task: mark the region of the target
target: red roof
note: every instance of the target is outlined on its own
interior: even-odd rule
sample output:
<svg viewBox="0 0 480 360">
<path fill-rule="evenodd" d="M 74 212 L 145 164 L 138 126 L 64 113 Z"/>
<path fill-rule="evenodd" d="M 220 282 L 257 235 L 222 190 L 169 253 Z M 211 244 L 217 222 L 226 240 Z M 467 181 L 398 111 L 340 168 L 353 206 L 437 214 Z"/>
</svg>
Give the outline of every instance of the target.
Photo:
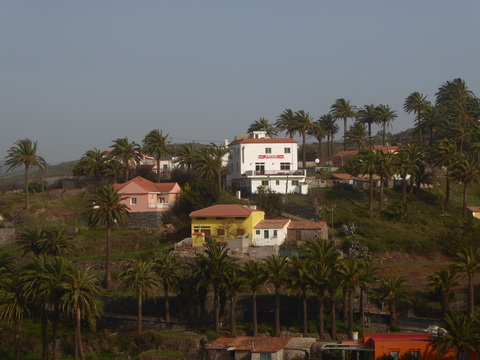
<svg viewBox="0 0 480 360">
<path fill-rule="evenodd" d="M 288 227 L 289 229 L 300 230 L 317 230 L 321 229 L 326 225 L 326 221 L 312 222 L 314 221 L 291 221 Z"/>
<path fill-rule="evenodd" d="M 220 205 L 215 205 L 202 209 L 190 213 L 189 217 L 248 217 L 254 212 L 258 211 L 243 205 L 235 204 L 218 204 Z"/>
<path fill-rule="evenodd" d="M 154 183 L 142 177 L 139 176 L 125 183 L 114 184 L 114 188 L 116 192 L 120 192 L 131 183 L 134 183 L 139 186 L 147 192 L 152 192 L 156 193 L 160 192 L 165 193 L 170 193 L 173 189 L 177 183 L 173 182 L 163 183 Z"/>
<path fill-rule="evenodd" d="M 426 340 L 430 338 L 430 335 L 425 333 L 426 334 L 423 333 L 419 334 L 364 334 L 364 339 L 370 338 L 376 342 L 386 341 L 390 342 L 394 341 L 396 342 L 411 341 L 421 341 Z"/>
<path fill-rule="evenodd" d="M 398 150 L 399 146 L 376 146 L 372 149 L 377 150 L 381 150 L 386 153 L 396 153 Z M 358 154 L 358 150 L 348 150 L 344 151 L 340 151 L 332 157 L 348 157 L 353 156 Z"/>
<path fill-rule="evenodd" d="M 235 140 L 228 145 L 242 144 L 251 143 L 258 144 L 267 143 L 265 144 L 278 143 L 297 143 L 296 141 L 290 138 L 281 139 L 263 138 L 258 139 L 252 138 L 243 138 L 245 139 Z"/>
<path fill-rule="evenodd" d="M 275 353 L 283 349 L 289 342 L 292 339 L 288 337 L 239 337 L 233 338 L 223 337 L 219 337 L 207 347 L 210 349 L 227 349 L 239 351 L 249 351 L 257 353 Z"/>
<path fill-rule="evenodd" d="M 333 173 L 332 176 L 339 179 L 346 180 L 361 180 L 361 179 L 357 177 L 347 173 Z"/>
<path fill-rule="evenodd" d="M 258 224 L 253 227 L 256 229 L 281 229 L 286 225 L 292 220 L 284 219 L 280 219 L 278 220 L 261 220 Z"/>
</svg>

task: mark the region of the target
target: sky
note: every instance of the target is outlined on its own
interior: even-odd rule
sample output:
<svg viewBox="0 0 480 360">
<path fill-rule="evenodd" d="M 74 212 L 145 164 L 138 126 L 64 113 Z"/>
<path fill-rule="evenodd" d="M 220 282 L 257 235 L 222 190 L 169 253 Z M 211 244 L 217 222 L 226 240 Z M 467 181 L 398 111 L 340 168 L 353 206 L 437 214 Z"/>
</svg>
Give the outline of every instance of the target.
<svg viewBox="0 0 480 360">
<path fill-rule="evenodd" d="M 159 129 L 175 143 L 194 141 L 199 143 L 220 142 L 246 132 L 250 124 L 263 116 L 273 123 L 285 109 L 305 110 L 315 119 L 328 112 L 336 99 L 345 98 L 358 108 L 368 104 L 385 104 L 396 110 L 398 116 L 389 131 L 398 132 L 413 127 L 414 117 L 402 111 L 405 98 L 416 90 L 433 102 L 435 93 L 443 83 L 461 77 L 476 95 L 480 97 L 480 3 L 476 0 L 317 0 L 313 1 L 253 0 L 186 0 L 156 1 L 136 0 L 34 1 L 0 1 L 0 160 L 18 139 L 28 138 L 38 142 L 38 154 L 51 164 L 79 159 L 88 149 L 107 150 L 115 139 L 125 137 L 140 144 L 150 130 Z"/>
</svg>

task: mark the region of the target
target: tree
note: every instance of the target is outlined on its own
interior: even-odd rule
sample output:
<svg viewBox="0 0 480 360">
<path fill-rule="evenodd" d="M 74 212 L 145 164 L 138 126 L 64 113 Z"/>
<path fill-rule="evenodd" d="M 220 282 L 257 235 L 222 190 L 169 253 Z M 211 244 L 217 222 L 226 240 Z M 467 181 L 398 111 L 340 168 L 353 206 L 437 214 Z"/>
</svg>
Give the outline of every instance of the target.
<svg viewBox="0 0 480 360">
<path fill-rule="evenodd" d="M 468 314 L 473 317 L 474 313 L 474 275 L 480 271 L 480 253 L 478 248 L 468 247 L 464 247 L 457 253 L 458 261 L 454 264 L 454 269 L 460 272 L 466 273 L 468 280 Z"/>
<path fill-rule="evenodd" d="M 418 92 L 412 92 L 406 99 L 403 108 L 407 114 L 414 113 L 416 117 L 416 122 L 415 127 L 419 134 L 420 139 L 420 143 L 424 144 L 423 143 L 423 135 L 424 123 L 422 120 L 422 113 L 428 105 L 429 107 L 431 103 L 425 99 L 428 97 Z"/>
<path fill-rule="evenodd" d="M 354 293 L 359 283 L 360 266 L 358 261 L 354 259 L 350 260 L 347 260 L 341 265 L 339 270 L 342 278 L 343 285 L 347 290 L 348 296 L 348 336 L 350 340 L 353 340 L 353 301 Z M 345 308 L 344 311 L 347 311 Z"/>
<path fill-rule="evenodd" d="M 178 165 L 182 167 L 187 169 L 187 173 L 190 173 L 190 171 L 193 167 L 196 161 L 198 155 L 196 151 L 193 143 L 189 143 L 185 144 L 181 144 L 178 148 L 174 153 L 174 162 Z"/>
<path fill-rule="evenodd" d="M 352 171 L 351 171 L 353 175 L 358 175 L 360 174 L 369 176 L 369 211 L 373 211 L 373 202 L 374 198 L 373 194 L 374 185 L 373 180 L 373 176 L 377 171 L 377 164 L 378 166 L 377 158 L 377 154 L 373 148 L 367 148 L 360 151 L 357 156 L 353 157 L 351 160 L 352 167 Z"/>
<path fill-rule="evenodd" d="M 160 161 L 163 157 L 172 153 L 172 148 L 167 140 L 169 135 L 168 134 L 164 136 L 162 132 L 157 129 L 154 129 L 147 134 L 143 140 L 142 144 L 143 146 L 143 152 L 149 155 L 154 157 L 156 164 L 157 182 L 160 182 Z"/>
<path fill-rule="evenodd" d="M 446 330 L 446 334 L 437 334 L 437 336 L 431 338 L 432 348 L 437 351 L 440 355 L 444 355 L 450 351 L 452 351 L 458 360 L 462 360 L 462 356 L 470 352 L 476 352 L 478 348 L 479 337 L 478 332 L 478 319 L 467 316 L 463 314 L 453 313 L 451 314 L 447 314 L 444 319 L 439 325 Z"/>
<path fill-rule="evenodd" d="M 73 170 L 73 175 L 84 176 L 94 176 L 98 181 L 104 173 L 104 169 L 107 158 L 105 157 L 103 152 L 95 148 L 95 149 L 86 151 L 80 160 L 75 166 Z"/>
<path fill-rule="evenodd" d="M 318 158 L 321 159 L 322 157 L 322 142 L 325 137 L 327 134 L 327 132 L 323 124 L 319 121 L 316 121 L 311 124 L 313 125 L 311 131 L 310 129 L 308 135 L 315 138 L 317 140 L 318 144 Z"/>
<path fill-rule="evenodd" d="M 205 253 L 197 255 L 200 263 L 205 273 L 206 278 L 208 279 L 213 288 L 214 306 L 214 331 L 219 331 L 220 327 L 220 318 L 219 295 L 220 289 L 225 280 L 225 273 L 231 262 L 232 261 L 228 254 L 229 249 L 213 241 L 208 241 L 205 247 Z"/>
<path fill-rule="evenodd" d="M 274 124 L 269 123 L 268 119 L 261 117 L 250 125 L 247 131 L 248 133 L 252 133 L 255 131 L 265 131 L 268 137 L 273 138 L 275 137 L 277 133 L 277 129 L 276 129 Z"/>
<path fill-rule="evenodd" d="M 295 128 L 296 120 L 296 115 L 293 110 L 289 109 L 285 109 L 283 113 L 279 115 L 275 124 L 275 126 L 278 132 L 286 132 L 289 137 L 292 139 L 296 132 L 297 132 Z"/>
<path fill-rule="evenodd" d="M 371 146 L 372 144 L 372 133 L 371 128 L 372 124 L 376 124 L 377 122 L 377 115 L 375 111 L 375 105 L 371 104 L 370 105 L 366 105 L 362 108 L 359 109 L 356 115 L 356 119 L 361 123 L 368 126 L 368 142 Z"/>
<path fill-rule="evenodd" d="M 123 291 L 128 291 L 133 290 L 137 297 L 137 338 L 139 341 L 142 333 L 142 315 L 143 311 L 142 308 L 144 300 L 154 296 L 160 283 L 159 279 L 154 269 L 154 264 L 152 261 L 134 260 L 130 260 L 126 265 L 123 271 L 118 276 L 120 282 L 120 289 Z"/>
<path fill-rule="evenodd" d="M 100 289 L 97 284 L 98 282 L 93 273 L 89 268 L 83 270 L 74 266 L 67 275 L 67 278 L 63 285 L 64 295 L 62 296 L 60 308 L 64 313 L 74 321 L 74 359 L 77 360 L 80 356 L 81 360 L 85 360 L 85 354 L 82 342 L 81 329 L 82 320 L 87 320 L 91 328 L 94 327 L 96 319 L 100 314 L 103 306 L 99 297 Z"/>
<path fill-rule="evenodd" d="M 277 338 L 280 334 L 280 290 L 282 286 L 285 282 L 287 277 L 287 258 L 282 256 L 274 255 L 269 255 L 265 260 L 265 266 L 267 273 L 267 282 L 271 283 L 274 287 L 275 295 L 275 319 L 274 334 Z"/>
<path fill-rule="evenodd" d="M 452 170 L 451 175 L 454 180 L 459 182 L 463 184 L 463 216 L 466 217 L 467 215 L 467 201 L 468 197 L 467 193 L 469 185 L 476 184 L 478 185 L 480 182 L 480 171 L 475 161 L 472 157 L 466 156 L 459 156 L 452 166 Z"/>
<path fill-rule="evenodd" d="M 384 194 L 385 180 L 388 184 L 388 181 L 392 175 L 393 170 L 392 157 L 390 153 L 387 153 L 380 149 L 375 149 L 375 160 L 376 164 L 375 167 L 375 171 L 380 177 L 380 188 L 379 205 L 379 209 L 381 212 L 383 208 L 384 198 Z"/>
<path fill-rule="evenodd" d="M 277 217 L 281 215 L 283 207 L 282 206 L 282 199 L 281 194 L 276 192 L 267 186 L 259 186 L 257 189 L 257 193 L 255 197 L 255 202 L 258 207 L 265 212 L 267 217 Z"/>
<path fill-rule="evenodd" d="M 344 98 L 338 98 L 331 107 L 330 113 L 335 120 L 343 119 L 344 125 L 343 150 L 346 151 L 346 146 L 345 142 L 347 131 L 347 122 L 349 118 L 356 118 L 356 112 L 355 107 L 351 105 L 349 100 L 345 100 Z"/>
<path fill-rule="evenodd" d="M 430 155 L 433 165 L 439 167 L 446 167 L 445 196 L 444 206 L 446 207 L 448 205 L 450 197 L 450 174 L 453 165 L 457 157 L 457 149 L 456 145 L 454 141 L 448 138 L 444 138 L 435 143 L 435 144 L 431 150 Z"/>
<path fill-rule="evenodd" d="M 326 132 L 327 138 L 327 143 L 328 157 L 331 157 L 333 154 L 333 150 L 334 138 L 335 134 L 339 131 L 339 129 L 338 125 L 336 125 L 334 117 L 330 114 L 326 114 L 319 117 L 318 123 L 319 121 L 323 126 Z"/>
<path fill-rule="evenodd" d="M 257 304 L 256 298 L 257 292 L 261 286 L 266 282 L 267 274 L 265 270 L 258 261 L 252 260 L 248 260 L 244 265 L 242 269 L 242 275 L 245 280 L 245 285 L 249 287 L 252 295 L 252 320 L 253 336 L 258 336 Z"/>
<path fill-rule="evenodd" d="M 163 253 L 159 256 L 155 258 L 155 264 L 154 268 L 158 275 L 164 291 L 165 309 L 165 321 L 170 322 L 170 304 L 169 299 L 170 291 L 176 288 L 180 280 L 180 276 L 181 264 L 180 259 L 177 253 L 173 252 L 169 252 L 167 253 Z"/>
<path fill-rule="evenodd" d="M 379 105 L 375 108 L 377 122 L 382 125 L 383 130 L 382 141 L 383 146 L 386 146 L 386 129 L 389 124 L 397 117 L 396 111 L 392 110 L 388 105 L 381 105 L 383 104 Z"/>
<path fill-rule="evenodd" d="M 345 143 L 346 147 L 355 146 L 359 150 L 369 143 L 369 137 L 364 124 L 358 121 L 356 121 L 349 129 L 346 134 L 345 139 Z"/>
<path fill-rule="evenodd" d="M 90 227 L 100 226 L 106 228 L 106 260 L 105 264 L 106 272 L 104 280 L 104 286 L 108 289 L 111 283 L 111 272 L 110 268 L 111 262 L 111 236 L 112 228 L 116 225 L 120 226 L 126 224 L 129 217 L 129 207 L 121 202 L 126 199 L 120 196 L 114 189 L 113 185 L 107 185 L 99 188 L 91 200 L 94 206 L 90 207 L 87 214 L 87 221 Z"/>
<path fill-rule="evenodd" d="M 217 181 L 218 191 L 220 192 L 222 189 L 222 176 L 224 167 L 223 164 L 224 158 L 230 151 L 229 147 L 223 146 L 219 146 L 213 143 L 211 143 L 207 146 L 205 151 L 200 154 L 205 154 L 205 156 L 200 156 L 196 168 L 203 174 L 211 174 Z"/>
<path fill-rule="evenodd" d="M 303 151 L 302 156 L 303 168 L 306 168 L 306 139 L 307 133 L 313 129 L 313 119 L 307 111 L 306 113 L 303 109 L 299 111 L 295 112 L 295 120 L 293 126 L 296 132 L 300 134 L 302 138 L 302 147 Z"/>
<path fill-rule="evenodd" d="M 302 304 L 302 336 L 306 338 L 308 331 L 308 327 L 307 292 L 311 283 L 308 276 L 311 270 L 309 264 L 305 259 L 296 257 L 291 259 L 289 263 L 288 276 L 288 281 L 290 287 L 297 290 L 301 294 Z"/>
<path fill-rule="evenodd" d="M 331 317 L 331 326 L 330 335 L 331 339 L 337 339 L 336 330 L 336 301 L 339 292 L 342 286 L 342 279 L 338 270 L 338 265 L 333 265 L 335 266 L 331 267 L 332 271 L 330 275 L 327 279 L 326 287 L 329 294 L 330 307 Z"/>
<path fill-rule="evenodd" d="M 113 144 L 109 147 L 112 149 L 110 155 L 113 159 L 117 160 L 124 166 L 125 172 L 125 176 L 124 181 L 127 182 L 130 178 L 130 171 L 132 167 L 137 166 L 141 159 L 141 151 L 140 147 L 137 143 L 128 141 L 128 136 L 124 138 L 120 138 L 113 140 Z"/>
<path fill-rule="evenodd" d="M 30 168 L 35 167 L 42 169 L 46 167 L 47 163 L 42 157 L 37 155 L 37 142 L 29 139 L 23 139 L 15 141 L 15 145 L 8 150 L 5 163 L 8 167 L 7 172 L 22 166 L 24 166 L 24 181 L 25 203 L 25 209 L 28 209 L 30 205 L 28 188 L 29 184 L 29 172 Z"/>
<path fill-rule="evenodd" d="M 327 291 L 327 285 L 328 279 L 331 274 L 331 268 L 329 264 L 317 262 L 310 260 L 310 267 L 309 271 L 306 275 L 309 286 L 316 295 L 317 297 L 319 314 L 318 333 L 320 339 L 324 339 L 325 328 L 324 327 L 324 310 L 325 306 L 324 301 Z"/>
<path fill-rule="evenodd" d="M 397 326 L 397 306 L 399 302 L 404 301 L 408 301 L 409 298 L 408 293 L 408 289 L 405 283 L 406 282 L 404 278 L 400 276 L 390 276 L 392 277 L 387 277 L 381 280 L 379 287 L 375 289 L 376 298 L 382 301 L 386 301 L 389 305 L 390 319 L 390 326 L 393 327 Z"/>
<path fill-rule="evenodd" d="M 443 316 L 445 316 L 449 310 L 449 299 L 453 289 L 461 284 L 458 281 L 458 276 L 454 270 L 455 269 L 443 268 L 431 275 L 427 278 L 428 282 L 428 286 L 433 290 L 435 294 L 440 295 L 441 299 L 441 311 Z"/>
<path fill-rule="evenodd" d="M 245 278 L 241 275 L 240 267 L 236 264 L 231 264 L 226 271 L 225 282 L 224 286 L 230 303 L 230 337 L 236 337 L 236 333 L 235 312 L 236 299 L 238 295 L 243 289 L 246 282 Z"/>
<path fill-rule="evenodd" d="M 402 200 L 403 204 L 406 204 L 407 198 L 407 178 L 410 174 L 411 177 L 418 169 L 418 165 L 410 155 L 407 144 L 401 147 L 393 159 L 393 165 L 395 172 L 399 174 L 402 178 Z"/>
</svg>

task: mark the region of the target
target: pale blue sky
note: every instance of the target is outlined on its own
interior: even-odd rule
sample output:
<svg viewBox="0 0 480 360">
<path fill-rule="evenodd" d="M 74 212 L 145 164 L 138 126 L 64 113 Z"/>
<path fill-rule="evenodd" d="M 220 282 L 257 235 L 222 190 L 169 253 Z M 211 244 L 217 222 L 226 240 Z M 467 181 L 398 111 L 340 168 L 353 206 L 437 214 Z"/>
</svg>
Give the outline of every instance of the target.
<svg viewBox="0 0 480 360">
<path fill-rule="evenodd" d="M 17 139 L 28 138 L 38 141 L 38 152 L 50 163 L 79 159 L 88 148 L 108 149 L 113 139 L 126 136 L 139 143 L 150 130 L 158 128 L 178 142 L 182 139 L 219 142 L 245 132 L 249 124 L 261 117 L 267 117 L 272 123 L 285 108 L 308 111 L 316 119 L 327 112 L 336 98 L 344 97 L 359 107 L 369 103 L 389 105 L 399 113 L 393 127 L 394 133 L 413 126 L 413 117 L 405 114 L 402 109 L 405 97 L 415 90 L 427 94 L 432 101 L 438 86 L 459 76 L 480 97 L 480 1 L 415 0 L 239 1 L 178 0 L 166 1 L 119 0 L 89 1 L 0 1 L 0 159 Z"/>
</svg>

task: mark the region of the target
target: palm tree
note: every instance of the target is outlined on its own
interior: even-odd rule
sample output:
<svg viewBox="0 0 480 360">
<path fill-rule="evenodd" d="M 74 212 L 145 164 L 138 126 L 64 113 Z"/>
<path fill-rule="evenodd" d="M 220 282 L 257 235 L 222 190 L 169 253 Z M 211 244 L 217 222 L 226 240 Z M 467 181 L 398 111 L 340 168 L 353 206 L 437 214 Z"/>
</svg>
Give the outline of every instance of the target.
<svg viewBox="0 0 480 360">
<path fill-rule="evenodd" d="M 14 333 L 14 342 L 15 360 L 20 360 L 20 346 L 19 342 L 21 327 L 21 323 L 25 317 L 30 313 L 26 297 L 23 288 L 23 283 L 20 274 L 13 272 L 3 278 L 0 284 L 0 319 L 7 320 L 10 326 L 13 327 Z"/>
<path fill-rule="evenodd" d="M 306 139 L 307 133 L 313 129 L 313 119 L 307 111 L 306 113 L 303 109 L 299 111 L 295 112 L 295 116 L 294 127 L 295 131 L 299 133 L 302 137 L 302 150 L 303 148 L 302 156 L 303 168 L 306 168 Z"/>
<path fill-rule="evenodd" d="M 165 310 L 165 321 L 170 322 L 170 305 L 169 298 L 171 290 L 176 289 L 181 276 L 180 272 L 181 268 L 181 264 L 180 259 L 177 253 L 173 252 L 169 252 L 167 253 L 163 253 L 159 256 L 155 258 L 155 266 L 154 268 L 157 273 L 159 277 L 164 290 Z"/>
<path fill-rule="evenodd" d="M 236 337 L 236 333 L 235 312 L 236 299 L 238 295 L 243 289 L 245 285 L 246 281 L 241 272 L 241 268 L 236 264 L 231 264 L 226 271 L 225 282 L 224 286 L 230 303 L 230 337 Z"/>
<path fill-rule="evenodd" d="M 122 163 L 118 160 L 110 157 L 107 157 L 104 162 L 104 166 L 102 172 L 102 176 L 108 178 L 110 183 L 117 183 L 118 178 L 122 175 L 121 174 L 125 172 L 125 168 Z"/>
<path fill-rule="evenodd" d="M 327 134 L 327 132 L 323 124 L 319 121 L 315 121 L 312 125 L 313 125 L 312 129 L 309 131 L 308 135 L 315 138 L 317 140 L 318 144 L 318 158 L 321 159 L 322 157 L 322 141 L 325 137 Z"/>
<path fill-rule="evenodd" d="M 173 149 L 167 140 L 169 135 L 168 134 L 164 136 L 162 132 L 157 129 L 154 129 L 147 134 L 143 140 L 142 144 L 143 146 L 143 152 L 151 156 L 153 156 L 156 162 L 157 182 L 160 182 L 160 160 L 165 156 L 171 154 Z"/>
<path fill-rule="evenodd" d="M 347 290 L 348 296 L 348 336 L 350 340 L 353 340 L 353 300 L 354 292 L 359 284 L 359 280 L 360 268 L 359 261 L 354 259 L 352 260 L 346 260 L 341 266 L 339 270 L 342 278 L 343 285 Z M 345 308 L 344 311 L 347 311 Z"/>
<path fill-rule="evenodd" d="M 459 156 L 452 166 L 452 170 L 451 175 L 453 179 L 463 184 L 463 216 L 466 217 L 467 215 L 467 201 L 468 197 L 467 194 L 468 186 L 474 184 L 480 184 L 480 171 L 475 161 L 472 157 L 466 156 Z"/>
<path fill-rule="evenodd" d="M 380 286 L 375 289 L 376 298 L 382 301 L 386 301 L 388 303 L 390 312 L 390 327 L 397 327 L 397 306 L 399 302 L 404 301 L 408 301 L 408 289 L 405 283 L 406 281 L 403 277 L 399 276 L 393 276 L 391 277 L 387 277 L 381 280 L 380 281 Z"/>
<path fill-rule="evenodd" d="M 386 129 L 390 122 L 392 122 L 397 116 L 396 111 L 391 109 L 388 105 L 384 105 L 380 104 L 382 105 L 378 105 L 375 109 L 377 121 L 380 125 L 381 123 L 383 128 L 382 142 L 383 146 L 386 146 Z"/>
<path fill-rule="evenodd" d="M 345 139 L 345 143 L 348 148 L 353 145 L 359 150 L 369 143 L 369 137 L 364 124 L 357 120 L 349 129 L 346 134 Z"/>
<path fill-rule="evenodd" d="M 449 310 L 449 299 L 453 288 L 459 286 L 458 277 L 454 269 L 444 268 L 431 275 L 427 278 L 429 287 L 435 292 L 433 293 L 440 295 L 441 299 L 441 311 L 443 316 L 445 316 Z"/>
<path fill-rule="evenodd" d="M 119 288 L 123 291 L 128 291 L 133 290 L 137 297 L 137 338 L 139 341 L 142 333 L 142 316 L 143 312 L 142 307 L 144 300 L 154 296 L 160 283 L 159 279 L 154 269 L 154 264 L 152 261 L 134 260 L 130 260 L 126 265 L 123 271 L 117 276 L 121 282 Z"/>
<path fill-rule="evenodd" d="M 253 336 L 258 336 L 257 304 L 256 298 L 257 292 L 261 286 L 266 282 L 267 274 L 265 270 L 258 261 L 253 260 L 249 260 L 243 265 L 242 272 L 242 276 L 244 277 L 246 286 L 249 286 L 252 296 L 252 320 Z"/>
<path fill-rule="evenodd" d="M 275 295 L 275 317 L 274 336 L 278 337 L 280 334 L 280 290 L 282 286 L 285 282 L 287 278 L 287 258 L 282 256 L 274 255 L 269 255 L 265 260 L 265 266 L 267 273 L 267 282 L 271 283 L 274 287 Z"/>
<path fill-rule="evenodd" d="M 290 261 L 288 271 L 289 287 L 297 290 L 301 294 L 302 304 L 302 336 L 306 338 L 308 331 L 308 326 L 307 321 L 308 321 L 307 298 L 307 292 L 309 288 L 311 282 L 308 276 L 311 270 L 310 265 L 305 259 L 295 257 Z"/>
<path fill-rule="evenodd" d="M 47 164 L 45 160 L 40 156 L 37 155 L 37 142 L 29 139 L 24 139 L 15 141 L 15 145 L 8 150 L 5 163 L 8 167 L 7 172 L 24 165 L 24 181 L 25 203 L 25 209 L 28 209 L 30 205 L 29 200 L 29 192 L 28 188 L 29 184 L 29 171 L 31 167 L 37 167 L 41 169 L 46 168 Z"/>
<path fill-rule="evenodd" d="M 376 163 L 375 167 L 375 171 L 380 177 L 380 188 L 379 205 L 379 209 L 381 212 L 383 208 L 384 198 L 384 194 L 385 180 L 388 184 L 388 181 L 392 175 L 393 170 L 392 157 L 390 153 L 387 153 L 380 149 L 375 149 L 375 159 Z"/>
<path fill-rule="evenodd" d="M 35 257 L 43 253 L 42 245 L 42 241 L 46 238 L 46 227 L 35 225 L 37 226 L 31 226 L 24 229 L 17 238 L 16 243 L 19 247 L 19 250 L 23 252 L 23 257 L 28 253 L 32 253 Z"/>
<path fill-rule="evenodd" d="M 446 315 L 443 321 L 440 322 L 439 326 L 446 330 L 446 334 L 438 334 L 430 339 L 433 350 L 437 351 L 440 355 L 444 355 L 451 351 L 452 351 L 458 360 L 462 360 L 462 356 L 470 352 L 473 353 L 477 351 L 479 339 L 478 332 L 478 319 L 467 316 L 464 314 L 452 313 Z"/>
<path fill-rule="evenodd" d="M 220 316 L 219 297 L 221 288 L 225 280 L 225 273 L 231 262 L 232 261 L 228 254 L 229 249 L 213 241 L 208 241 L 205 247 L 204 253 L 198 255 L 198 260 L 203 268 L 206 276 L 213 288 L 214 306 L 214 331 L 219 331 L 220 327 Z"/>
<path fill-rule="evenodd" d="M 346 151 L 346 146 L 345 142 L 347 131 L 347 122 L 349 118 L 355 118 L 356 114 L 355 107 L 350 104 L 350 100 L 346 100 L 343 98 L 338 98 L 331 107 L 330 113 L 335 120 L 343 119 L 344 123 L 344 135 L 343 150 Z"/>
<path fill-rule="evenodd" d="M 215 169 L 218 187 L 218 191 L 221 191 L 222 187 L 222 177 L 224 166 L 223 164 L 225 156 L 230 153 L 230 149 L 225 146 L 219 146 L 211 142 L 207 147 L 208 153 L 213 160 L 215 164 Z"/>
<path fill-rule="evenodd" d="M 121 202 L 126 199 L 122 197 L 114 190 L 113 185 L 107 185 L 99 188 L 96 194 L 92 197 L 93 207 L 89 208 L 87 215 L 87 221 L 90 227 L 100 226 L 105 227 L 107 232 L 106 237 L 106 261 L 105 265 L 106 271 L 104 282 L 104 286 L 108 289 L 111 283 L 111 273 L 110 269 L 111 261 L 111 234 L 113 226 L 117 225 L 120 226 L 126 224 L 129 217 L 129 207 Z"/>
<path fill-rule="evenodd" d="M 337 338 L 336 331 L 336 300 L 338 296 L 340 290 L 342 286 L 342 279 L 338 270 L 338 265 L 333 265 L 335 266 L 331 267 L 332 271 L 330 275 L 327 279 L 326 287 L 329 294 L 330 307 L 331 317 L 331 325 L 330 336 L 332 340 Z"/>
<path fill-rule="evenodd" d="M 433 165 L 439 167 L 446 167 L 445 196 L 445 200 L 444 204 L 445 208 L 448 205 L 450 197 L 450 172 L 453 165 L 457 157 L 457 147 L 454 141 L 448 138 L 444 138 L 437 142 L 436 142 L 431 151 L 431 155 L 430 155 Z"/>
<path fill-rule="evenodd" d="M 393 166 L 396 172 L 401 176 L 402 180 L 402 200 L 403 204 L 406 204 L 407 198 L 407 178 L 410 174 L 411 177 L 418 169 L 418 164 L 412 160 L 409 154 L 408 150 L 406 146 L 403 146 L 398 152 L 393 159 Z"/>
<path fill-rule="evenodd" d="M 296 132 L 295 128 L 296 120 L 296 114 L 291 109 L 287 109 L 283 111 L 283 113 L 279 115 L 275 124 L 275 126 L 278 132 L 283 132 L 285 131 L 290 138 L 293 138 Z"/>
<path fill-rule="evenodd" d="M 375 261 L 369 261 L 365 259 L 361 259 L 360 264 L 358 279 L 358 283 L 360 288 L 360 304 L 359 308 L 360 312 L 360 318 L 362 329 L 364 329 L 365 323 L 365 302 L 369 303 L 368 302 L 368 295 L 372 285 L 376 280 L 379 269 Z"/>
<path fill-rule="evenodd" d="M 69 254 L 75 245 L 73 235 L 68 232 L 64 227 L 47 227 L 45 237 L 40 240 L 40 244 L 42 249 L 42 254 L 49 256 L 57 257 Z"/>
<path fill-rule="evenodd" d="M 98 180 L 103 174 L 106 161 L 107 158 L 105 157 L 103 152 L 95 148 L 95 149 L 86 151 L 78 163 L 73 171 L 75 175 L 93 176 Z"/>
<path fill-rule="evenodd" d="M 458 260 L 454 266 L 454 270 L 461 272 L 466 273 L 468 280 L 468 314 L 473 317 L 474 313 L 474 275 L 480 271 L 480 253 L 479 249 L 469 246 L 461 249 L 457 254 Z"/>
<path fill-rule="evenodd" d="M 373 211 L 373 203 L 374 197 L 373 188 L 374 190 L 373 176 L 377 171 L 377 164 L 378 166 L 377 158 L 377 154 L 373 148 L 367 148 L 360 151 L 356 157 L 352 158 L 352 166 L 353 164 L 352 173 L 354 175 L 369 175 L 369 211 Z"/>
<path fill-rule="evenodd" d="M 190 173 L 190 171 L 193 167 L 196 161 L 197 157 L 197 153 L 195 147 L 193 143 L 181 144 L 178 149 L 174 153 L 175 159 L 174 157 L 174 162 L 180 166 L 187 169 L 187 173 Z"/>
<path fill-rule="evenodd" d="M 310 267 L 309 271 L 306 275 L 309 286 L 316 295 L 317 297 L 319 313 L 319 318 L 318 333 L 320 339 L 324 339 L 325 328 L 324 327 L 324 306 L 325 308 L 324 300 L 326 296 L 327 290 L 327 285 L 328 279 L 331 274 L 331 268 L 329 264 L 316 262 L 310 259 Z"/>
<path fill-rule="evenodd" d="M 328 157 L 331 157 L 333 154 L 333 150 L 334 138 L 335 134 L 339 131 L 339 126 L 335 123 L 336 121 L 332 115 L 330 114 L 326 114 L 321 116 L 318 120 L 323 126 L 326 132 L 327 136 L 327 143 Z"/>
<path fill-rule="evenodd" d="M 265 131 L 268 137 L 273 138 L 275 137 L 277 133 L 277 129 L 276 129 L 274 124 L 269 123 L 269 120 L 263 117 L 261 117 L 250 125 L 247 131 L 248 133 L 252 133 L 255 131 Z"/>
<path fill-rule="evenodd" d="M 318 238 L 310 240 L 305 244 L 306 256 L 307 258 L 315 263 L 324 264 L 330 265 L 335 263 L 338 256 L 336 252 L 334 247 L 333 242 Z"/>
<path fill-rule="evenodd" d="M 125 177 L 124 181 L 127 182 L 130 178 L 130 171 L 132 167 L 137 166 L 141 159 L 141 151 L 140 147 L 137 143 L 128 141 L 128 136 L 124 138 L 120 138 L 113 140 L 113 144 L 109 147 L 112 149 L 110 155 L 112 158 L 117 160 L 124 166 L 125 172 Z"/>
<path fill-rule="evenodd" d="M 87 320 L 91 327 L 93 327 L 97 318 L 100 314 L 103 306 L 99 296 L 100 290 L 97 284 L 98 282 L 93 273 L 89 268 L 83 270 L 74 266 L 67 275 L 67 279 L 63 284 L 63 289 L 65 292 L 61 299 L 61 303 L 60 308 L 65 315 L 73 319 L 75 332 L 74 339 L 74 359 L 77 360 L 80 356 L 81 360 L 85 360 L 85 354 L 82 342 L 81 331 L 82 320 Z"/>
<path fill-rule="evenodd" d="M 415 126 L 418 130 L 420 138 L 420 143 L 424 144 L 423 143 L 423 128 L 424 128 L 422 119 L 421 115 L 427 106 L 430 106 L 430 102 L 425 99 L 428 97 L 418 92 L 412 92 L 406 99 L 403 108 L 407 114 L 414 113 L 416 117 L 416 124 Z"/>
<path fill-rule="evenodd" d="M 371 146 L 372 142 L 372 133 L 371 128 L 372 124 L 376 124 L 377 122 L 377 115 L 375 111 L 375 105 L 371 104 L 369 105 L 365 105 L 363 108 L 359 109 L 356 115 L 356 118 L 360 123 L 365 124 L 368 126 L 368 142 Z"/>
</svg>

